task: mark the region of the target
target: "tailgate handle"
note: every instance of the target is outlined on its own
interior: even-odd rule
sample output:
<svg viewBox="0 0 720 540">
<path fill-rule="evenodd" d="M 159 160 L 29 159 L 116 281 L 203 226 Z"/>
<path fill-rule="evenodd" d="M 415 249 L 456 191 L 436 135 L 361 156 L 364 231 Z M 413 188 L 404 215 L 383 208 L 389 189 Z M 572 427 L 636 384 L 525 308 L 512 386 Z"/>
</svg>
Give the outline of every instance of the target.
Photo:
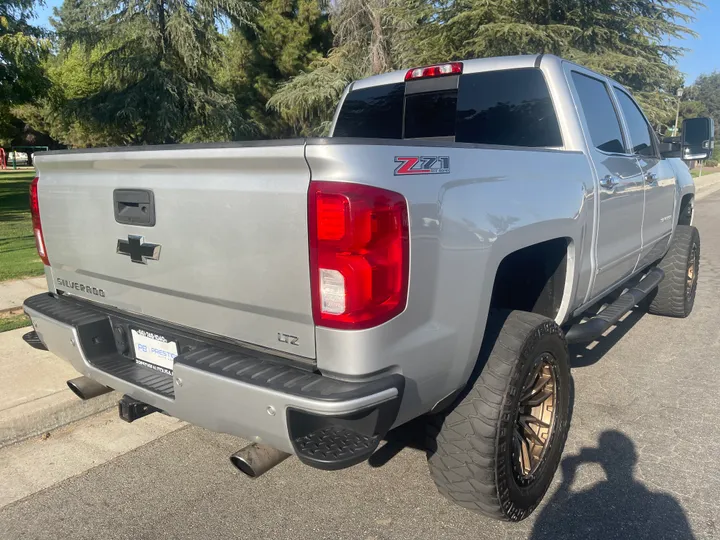
<svg viewBox="0 0 720 540">
<path fill-rule="evenodd" d="M 113 191 L 114 213 L 116 222 L 123 224 L 146 226 L 155 226 L 155 218 L 154 195 L 151 190 L 117 189 Z"/>
</svg>

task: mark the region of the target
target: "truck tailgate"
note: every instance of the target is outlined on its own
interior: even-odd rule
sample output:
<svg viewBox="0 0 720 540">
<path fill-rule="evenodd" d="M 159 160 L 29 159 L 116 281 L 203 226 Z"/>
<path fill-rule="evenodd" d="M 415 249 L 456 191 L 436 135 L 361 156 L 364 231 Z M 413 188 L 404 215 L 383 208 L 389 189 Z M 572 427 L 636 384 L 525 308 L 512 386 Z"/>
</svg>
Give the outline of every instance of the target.
<svg viewBox="0 0 720 540">
<path fill-rule="evenodd" d="M 262 144 L 138 149 L 51 153 L 37 158 L 39 208 L 50 265 L 51 288 L 89 300 L 216 335 L 309 358 L 316 357 L 310 292 L 307 220 L 307 193 L 310 177 L 302 141 Z M 150 193 L 154 201 L 155 225 L 118 223 L 113 197 L 115 193 L 132 206 L 133 194 Z"/>
</svg>

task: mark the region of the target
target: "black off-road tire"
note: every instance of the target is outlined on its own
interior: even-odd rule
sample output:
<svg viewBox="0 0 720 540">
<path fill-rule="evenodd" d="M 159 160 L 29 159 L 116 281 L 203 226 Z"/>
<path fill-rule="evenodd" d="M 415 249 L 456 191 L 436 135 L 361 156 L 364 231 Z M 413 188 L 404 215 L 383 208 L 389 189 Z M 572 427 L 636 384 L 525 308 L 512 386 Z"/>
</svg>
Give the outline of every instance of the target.
<svg viewBox="0 0 720 540">
<path fill-rule="evenodd" d="M 665 273 L 664 279 L 660 283 L 656 292 L 652 293 L 649 299 L 648 312 L 657 315 L 684 318 L 691 314 L 694 304 L 698 277 L 700 253 L 700 238 L 698 230 L 694 227 L 689 225 L 678 225 L 668 251 L 658 265 Z M 688 279 L 691 267 L 693 272 L 692 279 Z"/>
<path fill-rule="evenodd" d="M 567 348 L 563 333 L 555 322 L 541 315 L 519 311 L 495 311 L 490 314 L 483 344 L 475 371 L 468 385 L 448 410 L 430 417 L 427 424 L 427 447 L 430 472 L 441 494 L 456 504 L 494 518 L 510 521 L 519 521 L 530 515 L 546 493 L 560 461 L 569 428 L 571 382 Z M 513 464 L 513 435 L 518 417 L 520 394 L 537 358 L 552 355 L 557 384 L 554 423 L 548 439 L 546 451 L 529 483 L 519 480 Z"/>
</svg>

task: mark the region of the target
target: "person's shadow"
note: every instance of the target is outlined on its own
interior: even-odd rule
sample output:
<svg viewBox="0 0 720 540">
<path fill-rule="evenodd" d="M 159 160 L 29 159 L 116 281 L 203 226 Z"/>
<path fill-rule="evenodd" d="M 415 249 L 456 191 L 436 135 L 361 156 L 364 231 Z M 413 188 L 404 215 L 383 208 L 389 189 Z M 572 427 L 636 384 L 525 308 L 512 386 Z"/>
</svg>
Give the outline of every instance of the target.
<svg viewBox="0 0 720 540">
<path fill-rule="evenodd" d="M 583 448 L 579 454 L 565 457 L 561 465 L 563 477 L 561 485 L 538 516 L 532 531 L 531 540 L 560 539 L 622 539 L 685 540 L 694 538 L 685 514 L 678 501 L 668 494 L 650 491 L 643 485 L 633 479 L 633 469 L 638 459 L 633 442 L 625 435 L 616 431 L 606 431 L 600 435 L 598 448 Z M 582 463 L 598 463 L 604 469 L 607 479 L 578 492 L 571 491 L 577 470 Z"/>
</svg>

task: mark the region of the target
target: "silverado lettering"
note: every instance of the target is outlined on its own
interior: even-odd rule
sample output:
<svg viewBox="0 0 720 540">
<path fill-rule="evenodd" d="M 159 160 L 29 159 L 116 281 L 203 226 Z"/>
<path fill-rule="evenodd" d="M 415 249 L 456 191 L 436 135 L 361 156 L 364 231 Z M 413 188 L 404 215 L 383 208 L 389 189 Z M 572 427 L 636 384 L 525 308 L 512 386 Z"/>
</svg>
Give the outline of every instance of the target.
<svg viewBox="0 0 720 540">
<path fill-rule="evenodd" d="M 105 291 L 102 289 L 88 285 L 82 284 L 75 281 L 71 281 L 61 278 L 57 278 L 56 281 L 59 286 L 69 289 L 72 289 L 89 294 L 105 298 Z"/>
</svg>

